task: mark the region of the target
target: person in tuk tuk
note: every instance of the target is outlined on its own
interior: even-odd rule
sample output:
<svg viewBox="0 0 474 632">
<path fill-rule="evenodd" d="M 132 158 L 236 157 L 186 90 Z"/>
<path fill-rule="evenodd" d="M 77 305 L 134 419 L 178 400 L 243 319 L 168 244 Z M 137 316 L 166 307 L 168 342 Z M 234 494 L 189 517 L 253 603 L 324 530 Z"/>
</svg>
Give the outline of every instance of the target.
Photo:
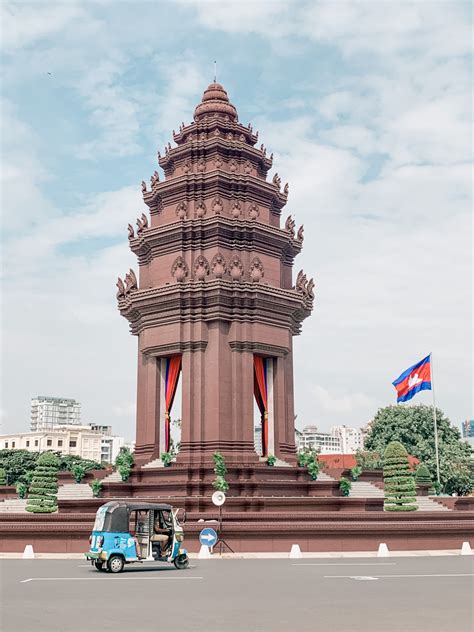
<svg viewBox="0 0 474 632">
<path fill-rule="evenodd" d="M 157 543 L 158 552 L 160 557 L 164 557 L 171 541 L 172 529 L 172 519 L 169 511 L 164 510 L 155 513 L 155 517 L 153 531 L 151 538 L 152 543 Z"/>
</svg>

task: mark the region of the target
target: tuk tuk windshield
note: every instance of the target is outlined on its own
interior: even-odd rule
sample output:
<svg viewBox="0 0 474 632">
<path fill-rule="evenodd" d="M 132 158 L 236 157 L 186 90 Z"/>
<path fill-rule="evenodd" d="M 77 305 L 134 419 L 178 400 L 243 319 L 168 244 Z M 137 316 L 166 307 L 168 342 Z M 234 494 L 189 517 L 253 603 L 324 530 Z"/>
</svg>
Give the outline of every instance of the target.
<svg viewBox="0 0 474 632">
<path fill-rule="evenodd" d="M 101 506 L 97 511 L 95 520 L 93 528 L 94 531 L 103 531 L 104 529 L 105 518 L 107 513 L 107 507 L 105 506 Z"/>
</svg>

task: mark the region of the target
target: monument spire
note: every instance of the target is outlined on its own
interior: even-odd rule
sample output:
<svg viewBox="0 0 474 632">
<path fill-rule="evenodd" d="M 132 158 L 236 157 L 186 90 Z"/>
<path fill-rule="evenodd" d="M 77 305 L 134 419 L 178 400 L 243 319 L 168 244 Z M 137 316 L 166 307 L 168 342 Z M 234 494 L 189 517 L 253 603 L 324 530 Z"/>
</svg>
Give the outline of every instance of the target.
<svg viewBox="0 0 474 632">
<path fill-rule="evenodd" d="M 141 464 L 169 451 L 169 421 L 178 379 L 182 381 L 182 411 L 175 414 L 182 419 L 181 447 L 177 462 L 184 464 L 211 463 L 214 451 L 220 451 L 231 463 L 259 463 L 254 446 L 254 396 L 260 409 L 263 441 L 262 456 L 273 455 L 283 461 L 295 464 L 292 337 L 300 333 L 302 321 L 312 312 L 315 284 L 301 271 L 294 284 L 292 278 L 293 261 L 302 248 L 303 230 L 297 230 L 291 216 L 283 223 L 281 216 L 288 197 L 288 184 L 283 187 L 278 173 L 266 180 L 272 161 L 263 145 L 256 148 L 258 135 L 238 121 L 237 111 L 223 86 L 215 81 L 208 86 L 194 112 L 194 122 L 179 129 L 158 160 L 166 178 L 152 177 L 150 189 L 142 182 L 143 199 L 150 211 L 150 220 L 141 218 L 137 234 L 129 231 L 129 245 L 138 258 L 140 280 L 127 283 L 117 294 L 120 313 L 129 320 L 131 333 L 138 336 L 138 385 L 136 458 Z"/>
</svg>

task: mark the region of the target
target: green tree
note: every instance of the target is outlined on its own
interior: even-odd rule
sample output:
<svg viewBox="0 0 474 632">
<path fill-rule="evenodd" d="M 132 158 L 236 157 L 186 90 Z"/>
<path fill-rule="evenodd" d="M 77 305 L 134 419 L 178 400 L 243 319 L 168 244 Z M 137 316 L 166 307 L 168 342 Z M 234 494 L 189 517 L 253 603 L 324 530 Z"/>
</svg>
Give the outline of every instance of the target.
<svg viewBox="0 0 474 632">
<path fill-rule="evenodd" d="M 392 441 L 386 447 L 383 458 L 384 462 L 383 472 L 385 493 L 384 508 L 387 511 L 412 511 L 417 509 L 416 500 L 415 480 L 409 464 L 408 453 L 404 446 L 398 441 Z"/>
<path fill-rule="evenodd" d="M 6 473 L 5 469 L 4 468 L 0 468 L 0 486 L 4 486 L 7 484 Z"/>
<path fill-rule="evenodd" d="M 432 480 L 437 480 L 436 468 L 433 411 L 432 407 L 424 405 L 409 406 L 403 405 L 394 405 L 379 409 L 375 416 L 365 442 L 365 447 L 369 450 L 375 451 L 382 454 L 390 441 L 400 441 L 411 455 L 415 456 L 428 467 Z M 441 410 L 437 409 L 437 418 L 440 470 L 440 478 L 442 487 L 448 494 L 450 489 L 457 486 L 461 489 L 474 488 L 474 475 L 471 465 L 473 452 L 469 444 L 461 439 L 460 433 L 450 422 Z"/>
<path fill-rule="evenodd" d="M 36 513 L 51 513 L 57 510 L 57 493 L 58 487 L 57 483 L 59 464 L 59 459 L 53 452 L 44 452 L 39 456 L 30 488 L 26 509 L 31 512 Z"/>
</svg>

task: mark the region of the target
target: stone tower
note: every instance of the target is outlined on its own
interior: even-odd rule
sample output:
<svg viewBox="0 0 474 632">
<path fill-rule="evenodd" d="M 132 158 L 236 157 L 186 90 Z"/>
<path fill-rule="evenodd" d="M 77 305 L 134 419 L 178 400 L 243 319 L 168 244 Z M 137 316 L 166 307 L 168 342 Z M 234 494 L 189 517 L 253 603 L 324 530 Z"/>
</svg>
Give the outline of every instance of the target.
<svg viewBox="0 0 474 632">
<path fill-rule="evenodd" d="M 238 122 L 238 114 L 220 83 L 210 84 L 194 112 L 194 122 L 173 132 L 174 148 L 168 143 L 164 156 L 158 155 L 165 177 L 162 182 L 155 170 L 149 189 L 142 181 L 143 198 L 150 211 L 150 221 L 144 213 L 137 223 L 137 233 L 129 224 L 129 243 L 139 262 L 138 280 L 132 270 L 117 284 L 119 311 L 129 321 L 132 334 L 138 335 L 138 375 L 136 460 L 141 464 L 156 458 L 169 447 L 169 416 L 178 377 L 182 378 L 182 435 L 178 463 L 199 465 L 211 462 L 214 450 L 223 453 L 229 463 L 248 464 L 259 462 L 254 447 L 254 396 L 261 412 L 263 456 L 271 454 L 291 464 L 295 461 L 292 336 L 300 333 L 302 320 L 311 313 L 314 283 L 301 272 L 293 285 L 292 262 L 303 246 L 303 227 L 296 231 L 291 215 L 281 227 L 281 214 L 288 198 L 288 184 L 282 187 L 277 173 L 270 182 L 266 178 L 273 161 L 262 145 L 257 149 L 258 133 Z"/>
</svg>

